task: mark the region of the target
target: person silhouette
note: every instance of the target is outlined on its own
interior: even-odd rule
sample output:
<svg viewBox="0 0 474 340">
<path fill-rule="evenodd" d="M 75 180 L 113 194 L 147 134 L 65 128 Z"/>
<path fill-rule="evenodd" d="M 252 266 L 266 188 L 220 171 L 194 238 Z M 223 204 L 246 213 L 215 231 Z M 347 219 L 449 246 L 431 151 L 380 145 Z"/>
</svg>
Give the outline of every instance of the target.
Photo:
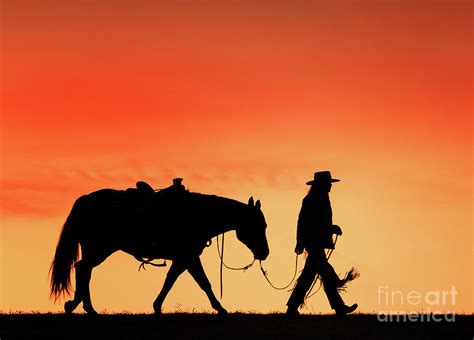
<svg viewBox="0 0 474 340">
<path fill-rule="evenodd" d="M 332 183 L 338 182 L 341 180 L 332 178 L 330 171 L 319 171 L 314 174 L 314 179 L 306 184 L 311 186 L 308 193 L 303 200 L 297 223 L 297 240 L 295 251 L 299 256 L 306 249 L 308 255 L 302 272 L 287 303 L 287 315 L 299 315 L 298 308 L 304 303 L 304 299 L 315 278 L 317 273 L 322 280 L 323 286 L 331 307 L 339 316 L 353 312 L 357 307 L 357 303 L 347 307 L 339 293 L 339 289 L 344 288 L 346 283 L 356 277 L 346 276 L 346 279 L 340 279 L 326 257 L 325 249 L 334 249 L 333 234 L 342 235 L 342 231 L 340 227 L 332 224 L 332 210 L 329 197 L 329 193 L 332 187 Z"/>
</svg>

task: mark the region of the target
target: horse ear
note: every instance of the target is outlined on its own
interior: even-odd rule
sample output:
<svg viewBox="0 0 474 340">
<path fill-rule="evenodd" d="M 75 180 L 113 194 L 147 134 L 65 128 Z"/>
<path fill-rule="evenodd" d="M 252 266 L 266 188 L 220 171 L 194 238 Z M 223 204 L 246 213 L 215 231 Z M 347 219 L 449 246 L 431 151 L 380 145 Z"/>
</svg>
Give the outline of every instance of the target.
<svg viewBox="0 0 474 340">
<path fill-rule="evenodd" d="M 254 201 L 253 197 L 250 197 L 248 203 L 248 205 L 253 206 L 254 206 Z"/>
<path fill-rule="evenodd" d="M 256 206 L 259 210 L 261 207 L 261 203 L 259 199 L 258 201 L 257 199 L 255 207 Z"/>
</svg>

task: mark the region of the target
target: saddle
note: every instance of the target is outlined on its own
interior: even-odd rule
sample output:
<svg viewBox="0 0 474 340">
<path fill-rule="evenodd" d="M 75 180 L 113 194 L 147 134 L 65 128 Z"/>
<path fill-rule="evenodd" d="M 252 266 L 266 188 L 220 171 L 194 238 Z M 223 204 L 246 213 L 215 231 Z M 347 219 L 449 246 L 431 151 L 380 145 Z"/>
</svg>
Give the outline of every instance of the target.
<svg viewBox="0 0 474 340">
<path fill-rule="evenodd" d="M 156 190 L 149 184 L 143 181 L 136 182 L 136 187 L 129 188 L 124 191 L 125 195 L 125 205 L 133 208 L 138 214 L 145 214 L 147 211 L 157 199 L 171 202 L 171 204 L 175 204 L 184 198 L 183 194 L 189 194 L 189 191 L 181 184 L 182 178 L 175 178 L 172 185 L 164 189 Z"/>
<path fill-rule="evenodd" d="M 155 192 L 153 188 L 147 183 L 143 181 L 138 181 L 136 184 L 136 188 L 139 192 L 144 193 L 153 193 Z"/>
<path fill-rule="evenodd" d="M 128 188 L 124 191 L 127 193 L 131 195 L 136 194 L 152 194 L 155 192 L 153 188 L 147 183 L 143 181 L 138 181 L 135 188 Z"/>
<path fill-rule="evenodd" d="M 126 192 L 132 193 L 133 192 L 137 192 L 143 194 L 152 194 L 156 192 L 157 192 L 161 194 L 176 193 L 189 192 L 182 184 L 182 178 L 175 178 L 172 185 L 166 188 L 158 190 L 154 190 L 151 185 L 143 181 L 138 181 L 136 184 L 136 188 L 130 188 L 126 189 Z"/>
<path fill-rule="evenodd" d="M 138 181 L 135 188 L 128 188 L 122 192 L 124 194 L 122 203 L 124 207 L 130 208 L 136 212 L 138 217 L 145 217 L 147 212 L 152 205 L 155 191 L 148 183 L 142 181 Z"/>
</svg>

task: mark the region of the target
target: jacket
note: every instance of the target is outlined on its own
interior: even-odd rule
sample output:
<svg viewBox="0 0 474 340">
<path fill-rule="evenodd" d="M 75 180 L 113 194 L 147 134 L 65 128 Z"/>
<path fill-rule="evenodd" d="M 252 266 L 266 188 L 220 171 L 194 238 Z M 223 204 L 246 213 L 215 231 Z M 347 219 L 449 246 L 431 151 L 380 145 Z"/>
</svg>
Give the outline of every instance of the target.
<svg viewBox="0 0 474 340">
<path fill-rule="evenodd" d="M 332 211 L 328 193 L 309 193 L 303 200 L 301 209 L 299 214 L 297 226 L 297 244 L 309 251 L 316 248 L 334 249 L 332 237 L 333 232 Z"/>
</svg>

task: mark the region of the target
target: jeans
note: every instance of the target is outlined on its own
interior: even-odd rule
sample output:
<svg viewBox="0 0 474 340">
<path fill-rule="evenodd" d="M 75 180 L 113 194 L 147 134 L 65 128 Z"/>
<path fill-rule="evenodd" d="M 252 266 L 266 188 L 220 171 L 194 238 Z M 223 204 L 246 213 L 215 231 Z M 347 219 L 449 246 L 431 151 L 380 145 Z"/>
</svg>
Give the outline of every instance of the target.
<svg viewBox="0 0 474 340">
<path fill-rule="evenodd" d="M 307 292 L 310 288 L 315 278 L 316 274 L 319 274 L 323 284 L 324 289 L 332 309 L 335 309 L 344 305 L 344 302 L 337 289 L 340 283 L 340 279 L 334 269 L 327 260 L 325 252 L 323 248 L 316 248 L 318 249 L 309 250 L 304 268 L 290 297 L 286 305 L 291 308 L 297 308 L 304 302 L 304 298 Z"/>
</svg>

